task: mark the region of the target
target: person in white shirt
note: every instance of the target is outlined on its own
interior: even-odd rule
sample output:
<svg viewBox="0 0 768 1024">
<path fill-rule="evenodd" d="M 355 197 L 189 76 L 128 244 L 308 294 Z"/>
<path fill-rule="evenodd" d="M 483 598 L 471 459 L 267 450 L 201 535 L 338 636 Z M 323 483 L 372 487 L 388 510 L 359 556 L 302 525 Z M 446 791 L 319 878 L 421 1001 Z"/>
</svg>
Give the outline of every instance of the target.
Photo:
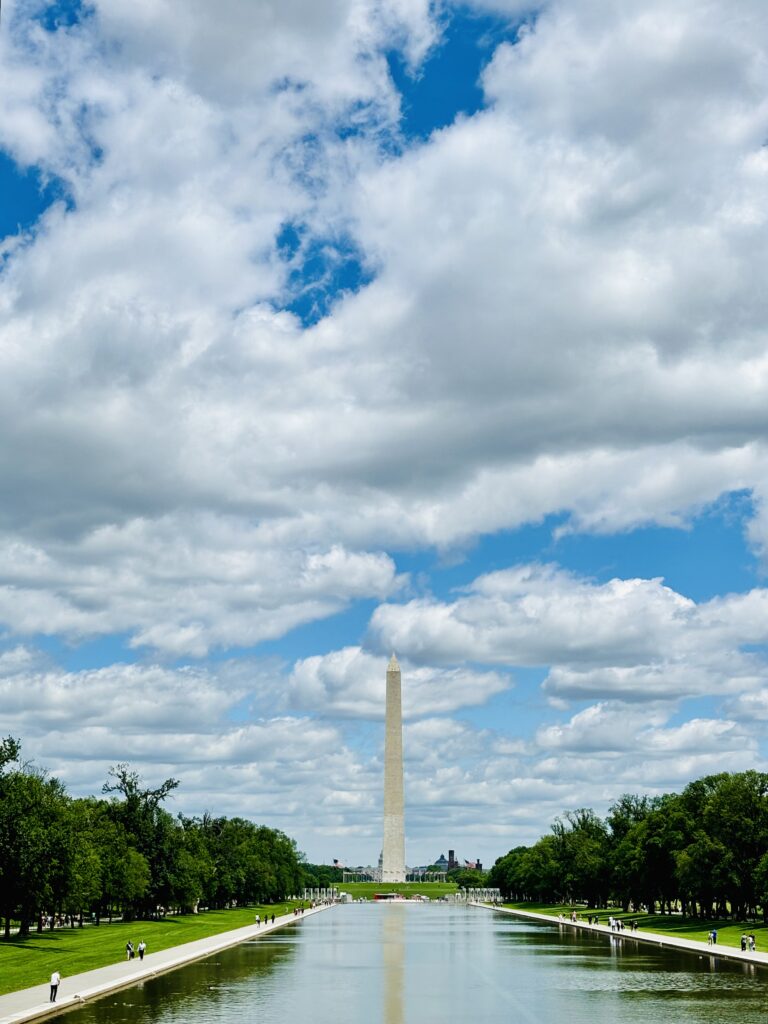
<svg viewBox="0 0 768 1024">
<path fill-rule="evenodd" d="M 60 971 L 56 970 L 51 974 L 50 985 L 50 1002 L 55 1002 L 56 1000 L 57 992 L 61 979 Z"/>
</svg>

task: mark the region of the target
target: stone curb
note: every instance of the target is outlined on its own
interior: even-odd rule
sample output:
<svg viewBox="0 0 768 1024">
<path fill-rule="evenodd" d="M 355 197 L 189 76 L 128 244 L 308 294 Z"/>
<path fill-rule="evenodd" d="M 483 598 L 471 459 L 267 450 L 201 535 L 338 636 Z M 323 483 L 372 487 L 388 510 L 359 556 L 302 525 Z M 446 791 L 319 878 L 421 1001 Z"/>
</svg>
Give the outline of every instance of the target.
<svg viewBox="0 0 768 1024">
<path fill-rule="evenodd" d="M 697 940 L 684 939 L 658 933 L 642 931 L 613 931 L 606 925 L 591 925 L 583 921 L 560 920 L 549 915 L 534 912 L 494 906 L 488 904 L 472 903 L 471 905 L 497 912 L 558 926 L 564 926 L 594 934 L 601 934 L 628 942 L 635 941 L 707 956 L 716 959 L 726 959 L 738 962 L 768 967 L 768 953 L 742 951 L 733 947 L 716 945 L 712 946 Z"/>
</svg>

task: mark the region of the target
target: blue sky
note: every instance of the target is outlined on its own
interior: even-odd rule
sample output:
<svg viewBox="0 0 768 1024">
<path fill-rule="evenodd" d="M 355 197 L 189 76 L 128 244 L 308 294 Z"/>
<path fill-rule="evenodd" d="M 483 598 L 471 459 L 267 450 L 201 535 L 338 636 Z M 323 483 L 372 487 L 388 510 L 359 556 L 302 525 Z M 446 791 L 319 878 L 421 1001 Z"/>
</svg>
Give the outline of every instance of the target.
<svg viewBox="0 0 768 1024">
<path fill-rule="evenodd" d="M 766 14 L 757 0 L 739 0 L 740 18 L 684 0 L 651 0 L 639 11 L 600 0 L 375 3 L 371 0 L 135 4 L 127 0 L 53 4 L 7 0 L 0 35 L 5 87 L 0 102 L 0 471 L 0 727 L 78 793 L 98 792 L 111 764 L 128 760 L 150 781 L 179 777 L 173 810 L 247 815 L 286 830 L 311 859 L 374 863 L 380 850 L 383 675 L 392 649 L 403 664 L 408 862 L 424 864 L 449 848 L 486 862 L 547 830 L 555 814 L 582 805 L 602 812 L 624 791 L 669 792 L 712 770 L 765 769 L 768 495 L 766 298 Z"/>
</svg>

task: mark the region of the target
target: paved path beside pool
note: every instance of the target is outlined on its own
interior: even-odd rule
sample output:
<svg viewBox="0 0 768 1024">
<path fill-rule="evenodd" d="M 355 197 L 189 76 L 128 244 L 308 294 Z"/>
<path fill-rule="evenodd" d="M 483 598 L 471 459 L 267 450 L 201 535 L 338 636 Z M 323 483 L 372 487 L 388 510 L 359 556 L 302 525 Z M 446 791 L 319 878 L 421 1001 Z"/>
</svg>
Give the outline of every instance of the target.
<svg viewBox="0 0 768 1024">
<path fill-rule="evenodd" d="M 173 947 L 159 952 L 147 954 L 143 960 L 122 961 L 70 977 L 63 977 L 55 1005 L 49 1002 L 50 987 L 48 983 L 0 996 L 0 1024 L 17 1024 L 47 1017 L 113 991 L 133 985 L 196 960 L 204 958 L 218 951 L 264 935 L 274 930 L 299 923 L 304 919 L 330 907 L 322 906 L 295 916 L 292 912 L 275 919 L 275 923 L 263 923 L 259 926 L 251 925 Z"/>
<path fill-rule="evenodd" d="M 581 920 L 574 922 L 567 919 L 560 919 L 546 914 L 494 906 L 487 904 L 474 903 L 471 905 L 519 917 L 543 922 L 552 925 L 604 934 L 626 943 L 643 942 L 717 958 L 768 966 L 768 953 L 744 951 L 731 946 L 717 945 L 710 946 L 705 942 L 641 930 L 635 931 L 612 931 L 608 925 L 591 925 Z"/>
</svg>

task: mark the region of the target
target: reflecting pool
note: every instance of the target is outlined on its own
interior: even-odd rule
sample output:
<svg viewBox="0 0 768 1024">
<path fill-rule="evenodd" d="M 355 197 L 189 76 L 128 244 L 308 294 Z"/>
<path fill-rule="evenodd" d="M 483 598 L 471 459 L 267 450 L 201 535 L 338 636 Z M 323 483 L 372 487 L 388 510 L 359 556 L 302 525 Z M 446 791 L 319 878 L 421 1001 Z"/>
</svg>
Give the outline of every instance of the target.
<svg viewBox="0 0 768 1024">
<path fill-rule="evenodd" d="M 643 1024 L 765 1024 L 768 1019 L 768 971 L 655 948 L 628 940 L 574 932 L 556 924 L 538 924 L 472 907 L 408 904 L 360 904 L 338 907 L 304 919 L 291 926 L 73 1011 L 70 1024 L 229 1024 L 246 1021 L 273 1024 L 302 1020 L 316 1024 L 555 1024 L 616 1024 L 621 1021 Z"/>
</svg>

